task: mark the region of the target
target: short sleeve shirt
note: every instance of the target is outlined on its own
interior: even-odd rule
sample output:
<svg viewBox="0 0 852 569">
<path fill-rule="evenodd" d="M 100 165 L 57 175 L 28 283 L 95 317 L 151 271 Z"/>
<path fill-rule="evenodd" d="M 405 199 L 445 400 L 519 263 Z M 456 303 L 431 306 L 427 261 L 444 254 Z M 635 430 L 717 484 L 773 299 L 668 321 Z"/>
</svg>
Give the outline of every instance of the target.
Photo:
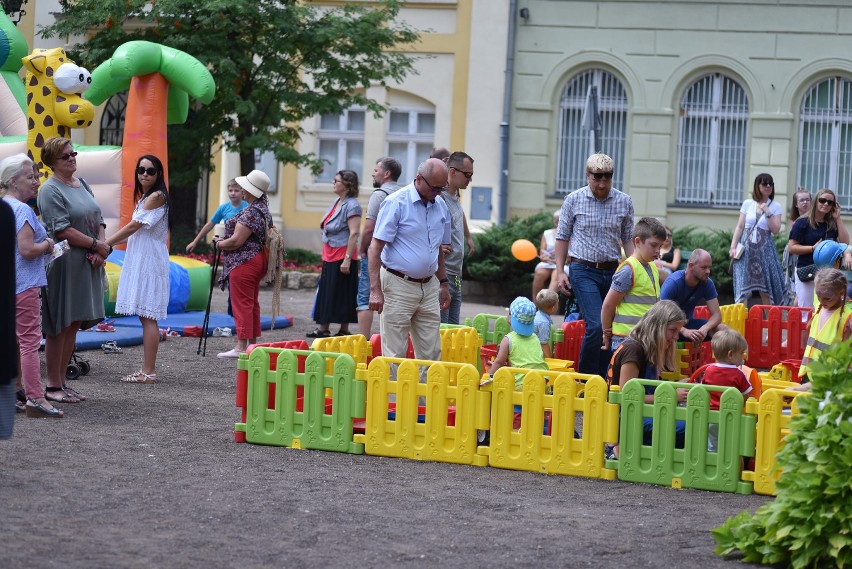
<svg viewBox="0 0 852 569">
<path fill-rule="evenodd" d="M 229 200 L 228 202 L 221 204 L 217 209 L 211 219 L 211 223 L 217 224 L 230 219 L 243 210 L 248 207 L 248 203 L 246 201 L 242 201 L 238 207 L 234 207 Z"/>
<path fill-rule="evenodd" d="M 379 210 L 382 202 L 391 194 L 397 191 L 401 186 L 396 182 L 387 182 L 373 192 L 370 197 L 365 218 L 375 220 L 377 219 Z"/>
<path fill-rule="evenodd" d="M 15 281 L 16 295 L 30 289 L 47 285 L 44 255 L 31 259 L 26 259 L 21 255 L 16 237 L 15 242 Z M 6 196 L 2 199 L 12 208 L 15 216 L 15 236 L 28 224 L 33 232 L 33 243 L 42 243 L 48 236 L 43 226 L 39 223 L 34 211 L 26 204 L 10 196 Z"/>
<path fill-rule="evenodd" d="M 564 200 L 556 233 L 556 239 L 563 241 L 570 240 L 568 253 L 570 257 L 595 262 L 604 262 L 616 260 L 621 257 L 621 246 L 632 239 L 634 221 L 634 207 L 630 196 L 614 188 L 610 189 L 608 196 L 603 200 L 596 198 L 589 187 L 586 186 L 569 194 Z"/>
<path fill-rule="evenodd" d="M 628 337 L 625 341 L 621 343 L 614 353 L 609 364 L 607 374 L 607 381 L 612 386 L 618 386 L 620 378 L 621 370 L 622 366 L 628 363 L 634 363 L 638 366 L 639 373 L 638 377 L 645 379 L 658 379 L 656 373 L 648 363 L 647 355 L 643 346 L 631 337 Z"/>
<path fill-rule="evenodd" d="M 693 314 L 695 307 L 699 304 L 704 304 L 710 300 L 716 299 L 718 295 L 714 282 L 708 278 L 706 282 L 700 283 L 694 288 L 689 288 L 685 280 L 685 273 L 682 269 L 671 274 L 662 285 L 660 296 L 661 300 L 671 300 L 678 304 L 690 320 L 693 318 Z"/>
<path fill-rule="evenodd" d="M 794 240 L 799 244 L 810 246 L 814 245 L 821 240 L 827 239 L 836 240 L 838 235 L 837 228 L 829 230 L 828 223 L 824 221 L 817 224 L 817 228 L 813 228 L 809 223 L 807 217 L 800 217 L 794 223 L 790 231 L 789 239 Z M 812 252 L 807 254 L 798 256 L 797 266 L 805 267 L 814 263 Z"/>
<path fill-rule="evenodd" d="M 745 216 L 745 223 L 744 232 L 749 231 L 754 224 L 757 217 L 757 203 L 752 199 L 746 199 L 739 212 Z M 773 216 L 779 216 L 783 214 L 782 206 L 777 202 L 773 200 L 769 204 L 769 213 Z M 761 230 L 769 231 L 767 215 L 763 215 L 760 220 L 757 226 Z"/>
<path fill-rule="evenodd" d="M 707 367 L 704 373 L 702 383 L 708 385 L 734 387 L 738 389 L 741 393 L 745 395 L 752 391 L 752 387 L 745 375 L 743 371 L 736 366 L 729 364 L 714 363 Z M 722 393 L 723 392 L 710 390 L 710 408 L 713 410 L 718 410 Z"/>
<path fill-rule="evenodd" d="M 552 325 L 552 320 L 550 315 L 541 310 L 537 310 L 534 320 L 534 333 L 539 340 L 541 344 L 549 343 L 551 335 Z"/>
</svg>

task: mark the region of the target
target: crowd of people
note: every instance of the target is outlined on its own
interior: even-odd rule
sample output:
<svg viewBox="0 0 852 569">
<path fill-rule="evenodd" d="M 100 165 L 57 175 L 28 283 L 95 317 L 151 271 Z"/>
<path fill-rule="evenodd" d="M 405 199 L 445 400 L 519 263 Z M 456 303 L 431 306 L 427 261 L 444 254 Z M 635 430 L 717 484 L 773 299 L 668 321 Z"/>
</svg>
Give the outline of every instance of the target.
<svg viewBox="0 0 852 569">
<path fill-rule="evenodd" d="M 559 309 L 559 293 L 575 297 L 586 327 L 577 368 L 580 373 L 599 375 L 618 385 L 633 377 L 655 379 L 675 369 L 674 342 L 719 339 L 718 363 L 737 367 L 743 341 L 722 323 L 718 294 L 710 276 L 713 259 L 705 249 L 693 250 L 684 268 L 670 228 L 651 216 L 635 222 L 632 198 L 612 186 L 614 161 L 599 152 L 587 158 L 587 185 L 567 195 L 554 217 L 554 228 L 543 233 L 531 300 L 520 297 L 512 303 L 508 318 L 512 331 L 500 345 L 491 372 L 507 365 L 546 370 L 545 358 L 551 357 L 552 317 Z M 83 402 L 87 397 L 65 383 L 65 370 L 74 352 L 76 333 L 103 320 L 104 264 L 116 245 L 127 244 L 116 300 L 116 313 L 139 316 L 143 332 L 143 359 L 140 369 L 120 380 L 129 383 L 157 383 L 158 320 L 165 318 L 169 295 L 167 239 L 174 217 L 161 159 L 151 155 L 139 156 L 135 170 L 134 209 L 131 221 L 106 238 L 102 213 L 87 182 L 76 175 L 76 153 L 69 139 L 55 137 L 45 142 L 41 159 L 53 172 L 40 188 L 38 170 L 26 155 L 13 156 L 0 163 L 0 188 L 15 220 L 15 335 L 21 365 L 14 396 L 20 409 L 32 416 L 63 417 L 56 404 Z M 440 360 L 440 325 L 460 323 L 462 264 L 476 250 L 459 198 L 474 176 L 474 159 L 467 154 L 436 147 L 408 185 L 400 186 L 401 164 L 391 157 L 378 158 L 372 175 L 374 188 L 365 215 L 359 202 L 359 177 L 353 170 L 338 170 L 332 184 L 333 200 L 322 220 L 322 267 L 313 316 L 317 326 L 307 337 L 331 337 L 331 323 L 340 325 L 335 335 L 349 335 L 352 323 L 369 338 L 375 313 L 379 314 L 383 356 L 405 357 L 410 337 L 416 359 Z M 770 174 L 756 176 L 750 198 L 743 202 L 730 246 L 735 300 L 743 303 L 756 294 L 764 304 L 816 306 L 801 375 L 806 376 L 808 361 L 827 345 L 849 337 L 852 325 L 846 305 L 846 277 L 837 267 L 852 268 L 852 253 L 835 192 L 823 188 L 813 198 L 801 188 L 794 194 L 790 212 L 791 228 L 783 266 L 775 249 L 773 236 L 780 231 L 782 212 Z M 217 357 L 238 358 L 260 335 L 259 287 L 269 268 L 268 238 L 273 224 L 267 197 L 271 179 L 260 170 L 229 181 L 228 200 L 185 248 L 191 252 L 218 222 L 225 222 L 225 237 L 213 237 L 214 248 L 223 260 L 219 286 L 227 291 L 236 326 L 236 346 Z M 40 378 L 38 351 L 42 333 L 46 339 L 47 378 Z M 693 311 L 698 304 L 706 304 L 710 318 L 696 319 Z M 29 205 L 36 196 L 41 222 Z"/>
</svg>

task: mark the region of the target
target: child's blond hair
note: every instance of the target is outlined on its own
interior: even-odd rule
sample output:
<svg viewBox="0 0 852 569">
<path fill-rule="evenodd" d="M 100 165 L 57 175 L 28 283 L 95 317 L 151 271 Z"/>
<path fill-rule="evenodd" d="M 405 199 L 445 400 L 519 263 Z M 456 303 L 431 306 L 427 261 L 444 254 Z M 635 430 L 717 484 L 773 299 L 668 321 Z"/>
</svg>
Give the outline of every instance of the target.
<svg viewBox="0 0 852 569">
<path fill-rule="evenodd" d="M 744 352 L 749 348 L 746 339 L 737 331 L 730 328 L 721 330 L 715 333 L 711 341 L 711 345 L 714 357 L 717 361 L 721 361 L 725 360 L 730 352 Z"/>
<path fill-rule="evenodd" d="M 538 310 L 547 311 L 551 309 L 558 303 L 559 299 L 558 295 L 555 291 L 548 289 L 543 289 L 536 294 L 535 303 Z"/>
</svg>

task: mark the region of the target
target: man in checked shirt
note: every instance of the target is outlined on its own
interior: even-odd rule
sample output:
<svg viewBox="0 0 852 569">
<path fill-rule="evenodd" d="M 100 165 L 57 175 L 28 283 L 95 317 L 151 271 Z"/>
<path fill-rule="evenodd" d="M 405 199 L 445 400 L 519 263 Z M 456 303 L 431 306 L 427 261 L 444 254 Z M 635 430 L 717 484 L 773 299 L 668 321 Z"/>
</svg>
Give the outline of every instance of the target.
<svg viewBox="0 0 852 569">
<path fill-rule="evenodd" d="M 556 232 L 555 263 L 559 290 L 566 294 L 570 284 L 564 272 L 565 263 L 569 264 L 570 283 L 586 327 L 581 349 L 578 372 L 605 376 L 611 353 L 601 349 L 602 341 L 601 310 L 603 301 L 610 287 L 614 273 L 622 256 L 622 246 L 626 257 L 633 253 L 632 233 L 634 222 L 634 209 L 631 197 L 612 187 L 614 161 L 606 154 L 593 154 L 587 159 L 586 170 L 588 185 L 569 194 L 564 200 Z"/>
</svg>

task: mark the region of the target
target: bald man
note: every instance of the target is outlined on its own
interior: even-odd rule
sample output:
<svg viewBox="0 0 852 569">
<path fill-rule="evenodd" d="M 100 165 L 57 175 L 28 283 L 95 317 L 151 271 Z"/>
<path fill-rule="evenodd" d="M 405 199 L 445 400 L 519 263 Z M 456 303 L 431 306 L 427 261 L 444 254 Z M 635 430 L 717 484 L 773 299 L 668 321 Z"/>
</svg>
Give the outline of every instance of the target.
<svg viewBox="0 0 852 569">
<path fill-rule="evenodd" d="M 710 254 L 704 249 L 695 249 L 689 257 L 687 269 L 675 271 L 667 278 L 661 287 L 660 294 L 660 300 L 672 300 L 679 305 L 687 316 L 687 322 L 681 332 L 681 339 L 685 341 L 701 342 L 711 338 L 714 333 L 728 327 L 723 324 L 717 291 L 710 276 L 712 261 Z M 699 304 L 706 304 L 710 313 L 710 319 L 694 319 L 694 309 Z"/>
</svg>

